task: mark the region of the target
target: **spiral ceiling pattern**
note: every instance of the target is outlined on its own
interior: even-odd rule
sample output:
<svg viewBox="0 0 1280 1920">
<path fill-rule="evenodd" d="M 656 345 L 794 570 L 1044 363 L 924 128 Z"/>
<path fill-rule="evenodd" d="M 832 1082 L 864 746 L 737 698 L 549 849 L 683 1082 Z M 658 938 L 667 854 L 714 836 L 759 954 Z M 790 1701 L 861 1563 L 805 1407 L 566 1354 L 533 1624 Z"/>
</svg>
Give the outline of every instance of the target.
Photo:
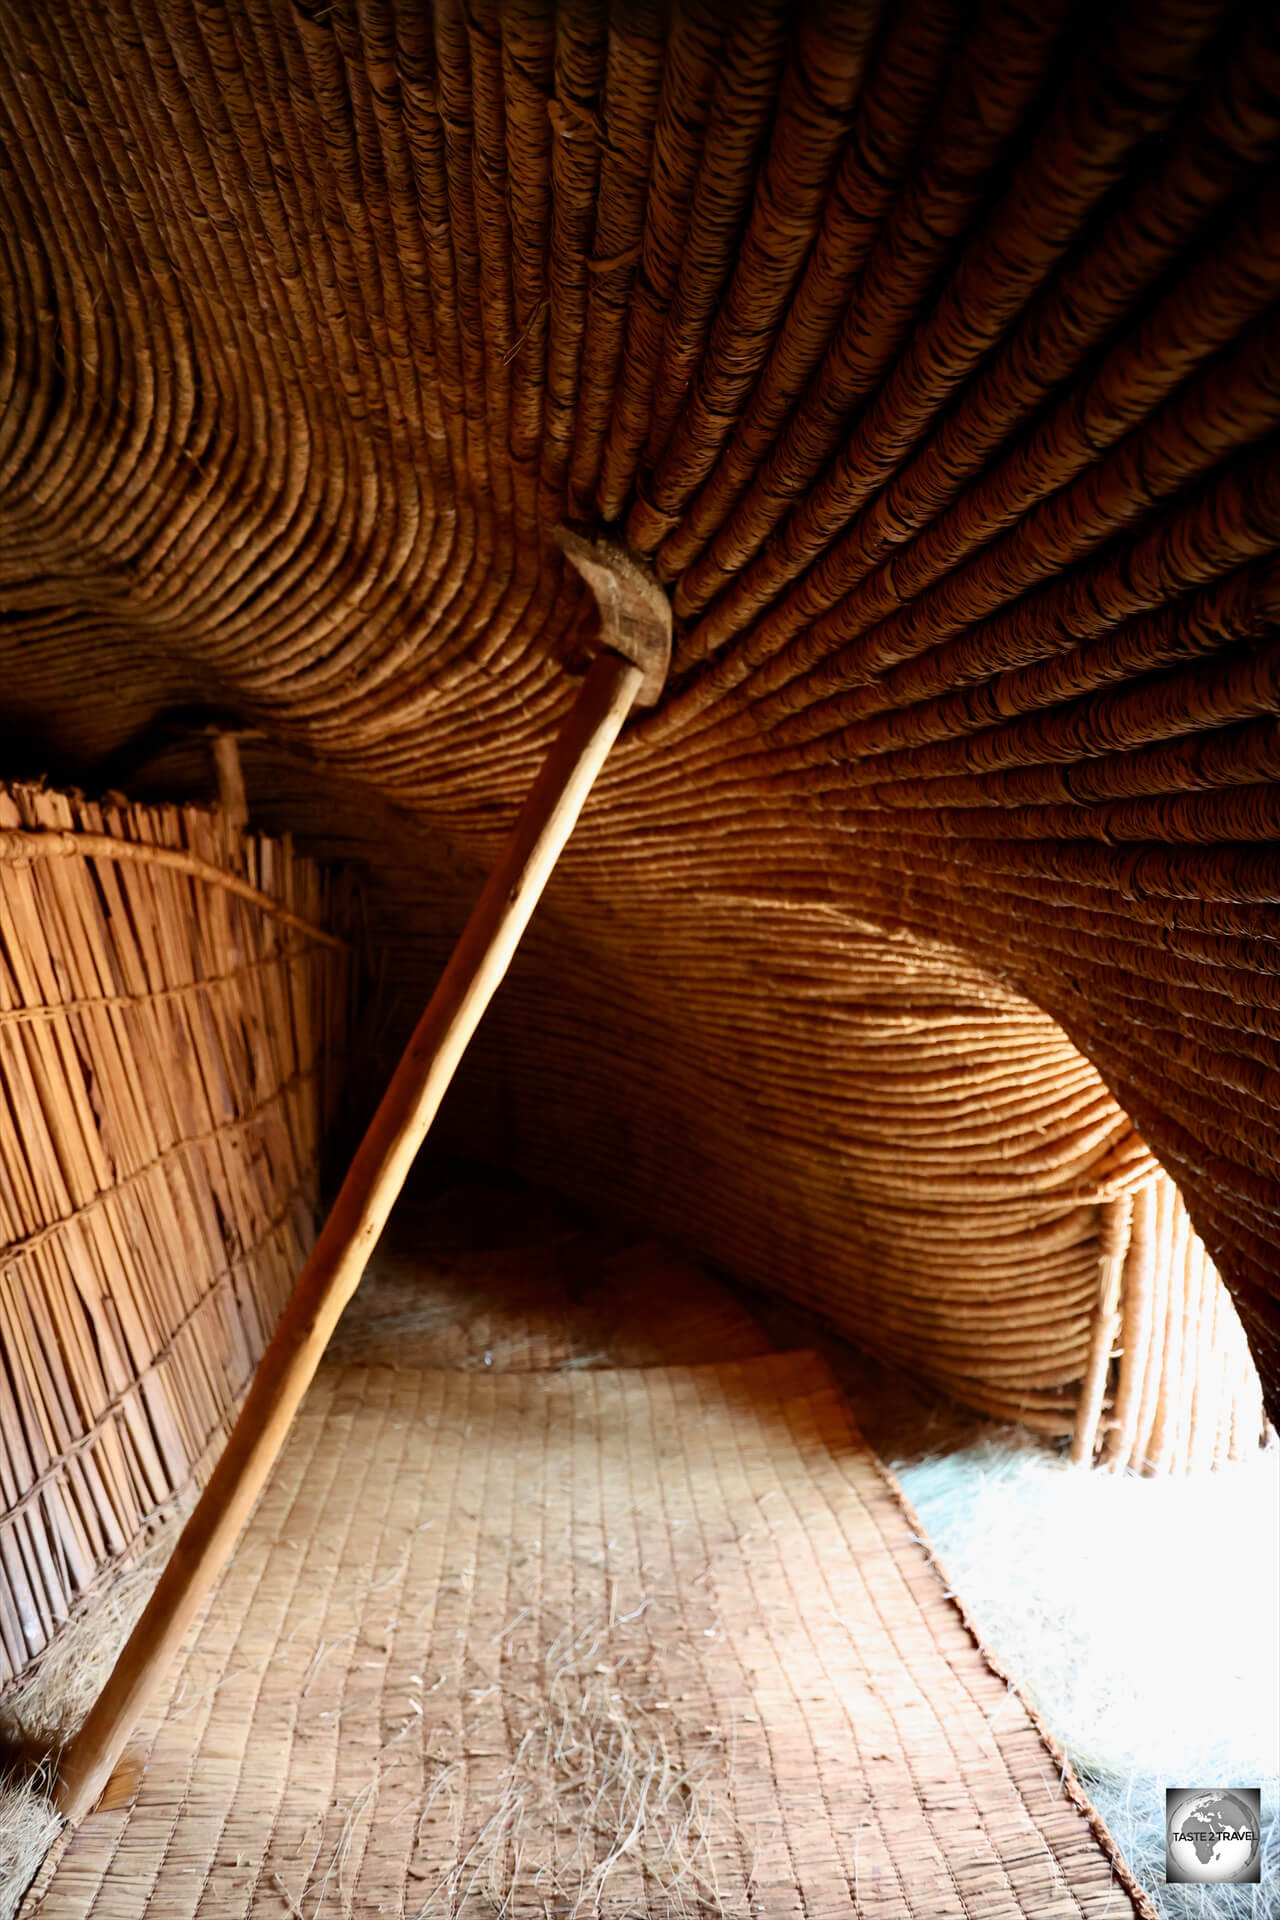
<svg viewBox="0 0 1280 1920">
<path fill-rule="evenodd" d="M 946 1345 L 929 1276 L 969 1274 L 954 1199 L 1001 1254 L 1007 1311 L 1042 1282 L 1078 1304 L 1082 1226 L 1008 1240 L 1051 1188 L 1060 1219 L 1103 1200 L 1126 1114 L 1175 1179 L 1236 1302 L 1272 1398 L 1280 1387 L 1280 727 L 1280 29 L 1274 9 L 1212 0 L 902 0 L 902 5 L 520 0 L 0 0 L 0 651 L 10 754 L 101 781 L 180 715 L 216 713 L 257 729 L 249 796 L 263 821 L 365 862 L 387 978 L 410 1005 L 570 700 L 596 616 L 550 537 L 559 521 L 611 526 L 669 587 L 678 633 L 666 696 L 631 725 L 598 787 L 474 1071 L 471 1132 L 568 1188 L 616 1199 L 764 1283 L 839 1304 L 913 1354 Z"/>
</svg>

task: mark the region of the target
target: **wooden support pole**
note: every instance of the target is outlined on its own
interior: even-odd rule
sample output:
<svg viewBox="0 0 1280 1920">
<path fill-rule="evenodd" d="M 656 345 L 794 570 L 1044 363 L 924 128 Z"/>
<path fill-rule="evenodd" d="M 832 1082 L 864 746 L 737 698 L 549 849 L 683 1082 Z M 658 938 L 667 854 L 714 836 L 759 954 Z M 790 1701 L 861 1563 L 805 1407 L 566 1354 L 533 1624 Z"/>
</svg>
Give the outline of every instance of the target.
<svg viewBox="0 0 1280 1920">
<path fill-rule="evenodd" d="M 212 753 L 216 777 L 223 838 L 229 857 L 241 865 L 244 858 L 243 837 L 249 825 L 249 811 L 239 746 L 239 737 L 234 731 L 217 731 L 212 738 Z"/>
<path fill-rule="evenodd" d="M 105 1687 L 62 1763 L 55 1796 L 64 1815 L 76 1821 L 92 1808 L 204 1597 L 226 1562 L 275 1461 L 338 1319 L 352 1295 L 471 1036 L 499 983 L 602 765 L 647 676 L 642 668 L 608 650 L 598 655 L 533 787 L 372 1121 L 260 1364 L 226 1447 Z"/>
<path fill-rule="evenodd" d="M 1076 1464 L 1092 1464 L 1114 1345 L 1120 1326 L 1120 1304 L 1124 1271 L 1129 1248 L 1133 1207 L 1132 1195 L 1124 1194 L 1101 1205 L 1099 1217 L 1099 1281 L 1090 1351 L 1082 1384 L 1075 1431 L 1070 1458 Z"/>
</svg>

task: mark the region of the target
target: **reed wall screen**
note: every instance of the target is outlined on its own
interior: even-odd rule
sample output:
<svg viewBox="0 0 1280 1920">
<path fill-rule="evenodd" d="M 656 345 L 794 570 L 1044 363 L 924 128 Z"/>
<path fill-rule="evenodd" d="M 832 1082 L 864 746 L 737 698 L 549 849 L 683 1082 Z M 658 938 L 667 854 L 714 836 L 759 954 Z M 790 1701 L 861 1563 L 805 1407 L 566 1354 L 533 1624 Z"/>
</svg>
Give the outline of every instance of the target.
<svg viewBox="0 0 1280 1920">
<path fill-rule="evenodd" d="M 331 930 L 346 910 L 323 871 L 278 841 L 251 835 L 229 842 L 217 814 L 191 809 L 95 804 L 50 790 L 0 787 L 0 1687 L 29 1665 L 76 1604 L 131 1556 L 155 1521 L 178 1505 L 209 1469 L 313 1235 L 320 1140 L 337 1094 L 353 984 L 351 948 Z"/>
</svg>

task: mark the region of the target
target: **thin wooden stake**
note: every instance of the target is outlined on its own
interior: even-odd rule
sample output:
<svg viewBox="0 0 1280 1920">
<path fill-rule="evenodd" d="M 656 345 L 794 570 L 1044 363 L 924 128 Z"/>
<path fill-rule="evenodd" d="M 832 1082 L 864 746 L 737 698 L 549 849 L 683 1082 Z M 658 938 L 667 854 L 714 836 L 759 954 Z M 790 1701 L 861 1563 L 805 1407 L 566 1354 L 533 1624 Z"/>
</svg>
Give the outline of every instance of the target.
<svg viewBox="0 0 1280 1920">
<path fill-rule="evenodd" d="M 223 840 L 229 857 L 240 862 L 243 858 L 243 838 L 249 824 L 249 810 L 237 735 L 233 731 L 217 732 L 212 739 L 212 753 L 217 783 Z"/>
<path fill-rule="evenodd" d="M 272 1466 L 340 1315 L 357 1287 L 384 1224 L 478 1022 L 505 973 L 525 927 L 646 675 L 641 668 L 611 652 L 598 654 L 380 1104 L 262 1360 L 225 1450 L 105 1688 L 63 1760 L 57 1790 L 58 1805 L 74 1821 L 92 1808 L 198 1608 L 226 1561 Z"/>
<path fill-rule="evenodd" d="M 1122 1278 L 1129 1244 L 1133 1204 L 1132 1197 L 1126 1194 L 1104 1204 L 1099 1211 L 1099 1288 L 1090 1353 L 1082 1388 L 1070 1459 L 1077 1463 L 1091 1463 L 1105 1396 L 1108 1372 L 1118 1327 Z"/>
</svg>

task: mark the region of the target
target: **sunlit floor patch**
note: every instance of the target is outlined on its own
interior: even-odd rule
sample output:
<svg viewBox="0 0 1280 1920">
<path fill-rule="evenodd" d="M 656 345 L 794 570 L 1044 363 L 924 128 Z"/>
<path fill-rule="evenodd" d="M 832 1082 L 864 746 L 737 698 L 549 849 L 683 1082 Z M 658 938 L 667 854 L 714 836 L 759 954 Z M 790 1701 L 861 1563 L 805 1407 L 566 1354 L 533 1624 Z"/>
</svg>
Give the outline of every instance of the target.
<svg viewBox="0 0 1280 1920">
<path fill-rule="evenodd" d="M 1085 1780 L 1091 1796 L 1144 1887 L 1171 1919 L 1212 1914 L 1222 1920 L 1261 1920 L 1274 1914 L 1280 1870 L 1280 1670 L 1280 1447 L 1274 1442 L 1253 1460 L 1190 1479 L 1146 1479 L 1073 1469 L 1060 1455 L 1015 1436 L 991 1438 L 946 1455 L 898 1464 L 898 1476 L 982 1641 L 1033 1701 Z M 1261 1886 L 1198 1888 L 1165 1885 L 1165 1787 L 1261 1786 L 1265 1837 Z"/>
</svg>

